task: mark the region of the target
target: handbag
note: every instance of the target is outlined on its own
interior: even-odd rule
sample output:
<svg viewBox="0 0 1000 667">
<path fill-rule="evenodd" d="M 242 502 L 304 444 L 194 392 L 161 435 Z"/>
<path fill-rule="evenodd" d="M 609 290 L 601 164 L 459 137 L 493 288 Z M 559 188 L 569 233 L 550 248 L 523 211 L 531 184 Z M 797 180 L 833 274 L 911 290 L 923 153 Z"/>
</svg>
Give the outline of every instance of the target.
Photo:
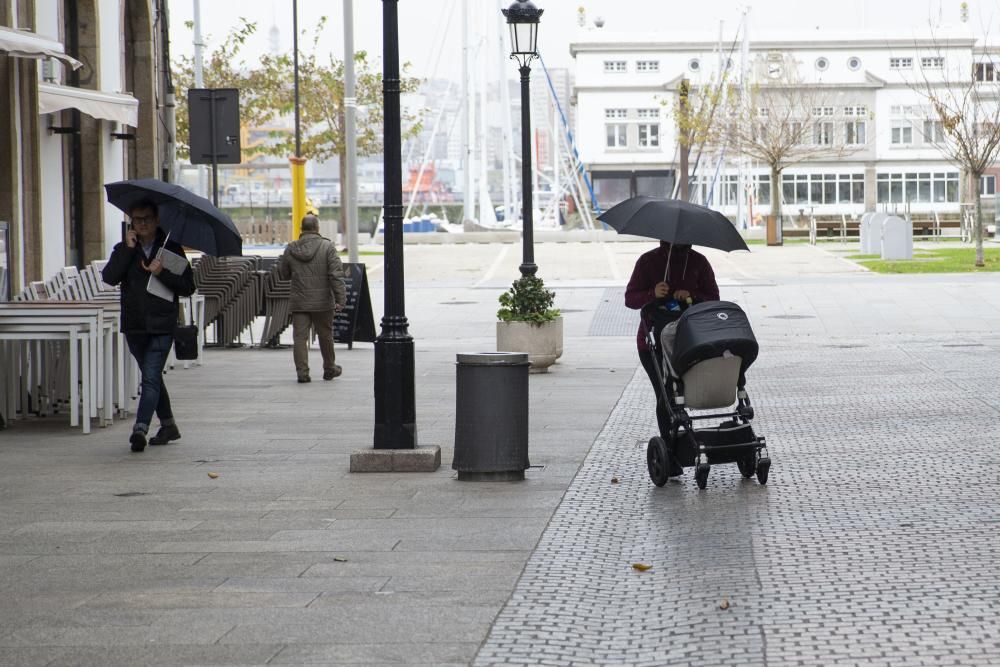
<svg viewBox="0 0 1000 667">
<path fill-rule="evenodd" d="M 193 302 L 189 297 L 189 307 L 191 308 L 192 320 L 192 324 L 188 325 L 184 324 L 176 324 L 173 333 L 175 357 L 181 361 L 197 360 L 198 356 L 198 324 L 194 321 Z"/>
</svg>

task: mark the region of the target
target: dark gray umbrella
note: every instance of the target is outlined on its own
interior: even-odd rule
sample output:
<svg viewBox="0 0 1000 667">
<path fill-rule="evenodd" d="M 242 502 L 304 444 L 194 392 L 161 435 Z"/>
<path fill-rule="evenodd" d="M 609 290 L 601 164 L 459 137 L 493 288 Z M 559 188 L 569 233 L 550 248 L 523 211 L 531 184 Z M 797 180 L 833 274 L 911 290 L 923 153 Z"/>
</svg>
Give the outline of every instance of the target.
<svg viewBox="0 0 1000 667">
<path fill-rule="evenodd" d="M 744 240 L 730 220 L 720 213 L 706 207 L 680 200 L 638 196 L 621 202 L 598 216 L 599 220 L 607 224 L 620 233 L 646 237 L 683 245 L 695 245 L 713 248 L 729 252 L 735 250 L 749 250 Z"/>
<path fill-rule="evenodd" d="M 126 213 L 136 203 L 147 200 L 157 205 L 160 226 L 170 234 L 170 238 L 184 246 L 198 250 L 212 256 L 242 256 L 242 239 L 231 218 L 206 199 L 180 186 L 154 179 L 139 179 L 105 184 L 108 201 Z"/>
</svg>

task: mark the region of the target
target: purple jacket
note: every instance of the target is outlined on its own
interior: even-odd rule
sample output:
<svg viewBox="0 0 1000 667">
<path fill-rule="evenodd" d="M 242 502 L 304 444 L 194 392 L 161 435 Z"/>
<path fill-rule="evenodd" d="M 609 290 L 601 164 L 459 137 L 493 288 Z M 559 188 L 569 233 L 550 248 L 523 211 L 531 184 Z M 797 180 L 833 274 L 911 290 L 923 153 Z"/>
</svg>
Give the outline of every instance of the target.
<svg viewBox="0 0 1000 667">
<path fill-rule="evenodd" d="M 705 301 L 716 300 L 720 298 L 718 286 L 711 266 L 705 256 L 689 248 L 686 252 L 675 250 L 670 259 L 670 271 L 666 279 L 672 293 L 677 290 L 688 290 L 695 300 Z M 641 255 L 637 261 L 625 292 L 625 303 L 628 308 L 639 309 L 655 298 L 654 289 L 656 284 L 664 281 L 669 247 L 660 246 Z M 637 346 L 640 351 L 648 349 L 645 339 L 646 331 L 645 322 L 640 322 L 637 338 Z"/>
</svg>

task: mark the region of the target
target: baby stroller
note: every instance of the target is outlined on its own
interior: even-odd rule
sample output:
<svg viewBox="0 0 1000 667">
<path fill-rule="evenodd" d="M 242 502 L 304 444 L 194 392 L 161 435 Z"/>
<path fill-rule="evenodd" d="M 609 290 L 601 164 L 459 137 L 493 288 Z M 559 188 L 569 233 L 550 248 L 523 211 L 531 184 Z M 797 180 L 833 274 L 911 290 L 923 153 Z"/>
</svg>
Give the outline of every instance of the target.
<svg viewBox="0 0 1000 667">
<path fill-rule="evenodd" d="M 758 355 L 758 346 L 746 315 L 738 305 L 723 300 L 693 304 L 680 311 L 669 311 L 660 301 L 647 304 L 641 311 L 647 326 L 647 342 L 660 363 L 656 364 L 659 400 L 663 401 L 669 415 L 669 433 L 650 439 L 647 450 L 647 464 L 651 481 L 662 487 L 676 467 L 695 467 L 695 478 L 699 489 L 705 489 L 712 464 L 736 462 L 744 479 L 756 475 L 759 484 L 767 484 L 770 465 L 764 438 L 754 434 L 751 424 L 754 414 L 745 386 L 745 373 Z M 676 334 L 669 354 L 670 332 L 661 340 L 664 329 L 676 320 Z M 725 419 L 719 425 L 694 428 L 695 421 Z M 689 410 L 728 410 L 721 412 L 690 414 Z"/>
</svg>

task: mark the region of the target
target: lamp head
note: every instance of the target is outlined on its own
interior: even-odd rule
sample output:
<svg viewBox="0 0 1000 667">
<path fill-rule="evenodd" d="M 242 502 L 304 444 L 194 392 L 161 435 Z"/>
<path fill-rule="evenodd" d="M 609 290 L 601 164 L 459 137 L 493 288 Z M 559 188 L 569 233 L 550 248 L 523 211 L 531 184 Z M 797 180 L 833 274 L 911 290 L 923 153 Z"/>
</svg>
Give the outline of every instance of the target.
<svg viewBox="0 0 1000 667">
<path fill-rule="evenodd" d="M 522 67 L 527 66 L 533 58 L 537 57 L 537 33 L 540 17 L 544 10 L 537 8 L 531 0 L 516 0 L 508 8 L 501 10 L 506 19 L 510 29 L 511 37 L 511 57 L 518 61 Z"/>
</svg>

